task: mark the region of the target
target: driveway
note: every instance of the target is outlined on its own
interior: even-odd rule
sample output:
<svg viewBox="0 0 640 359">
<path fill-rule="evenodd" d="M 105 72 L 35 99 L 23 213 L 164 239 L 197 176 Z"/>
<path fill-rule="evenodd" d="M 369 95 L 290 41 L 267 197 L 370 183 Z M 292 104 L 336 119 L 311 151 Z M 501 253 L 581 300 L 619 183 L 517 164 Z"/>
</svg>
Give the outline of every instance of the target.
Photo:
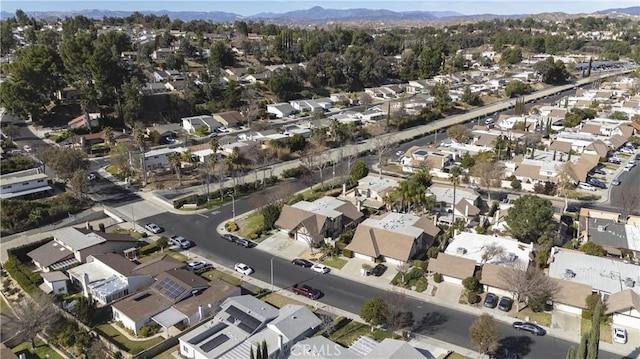
<svg viewBox="0 0 640 359">
<path fill-rule="evenodd" d="M 552 321 L 551 327 L 553 328 L 561 330 L 571 335 L 576 336 L 580 336 L 581 319 L 580 315 L 572 314 L 557 310 L 553 310 Z"/>
<path fill-rule="evenodd" d="M 257 245 L 257 249 L 291 260 L 301 257 L 304 252 L 309 250 L 309 247 L 306 243 L 292 239 L 285 233 L 280 231 L 278 231 Z"/>
</svg>

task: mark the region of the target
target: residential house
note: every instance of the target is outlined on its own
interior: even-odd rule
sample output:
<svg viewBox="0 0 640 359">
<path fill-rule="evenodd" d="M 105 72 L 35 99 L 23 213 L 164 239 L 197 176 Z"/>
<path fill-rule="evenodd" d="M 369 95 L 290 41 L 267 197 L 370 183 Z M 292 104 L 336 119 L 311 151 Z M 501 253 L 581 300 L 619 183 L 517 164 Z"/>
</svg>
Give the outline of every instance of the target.
<svg viewBox="0 0 640 359">
<path fill-rule="evenodd" d="M 480 266 L 486 263 L 505 266 L 511 266 L 525 270 L 528 268 L 533 249 L 533 243 L 526 244 L 509 237 L 499 237 L 468 232 L 460 232 L 451 239 L 444 253 L 454 256 L 457 256 L 473 260 Z M 497 254 L 487 250 L 487 248 L 493 248 L 497 250 Z"/>
<path fill-rule="evenodd" d="M 435 196 L 436 203 L 439 207 L 442 214 L 438 220 L 442 222 L 447 222 L 453 220 L 452 215 L 455 210 L 456 218 L 464 219 L 468 223 L 476 219 L 480 212 L 479 208 L 481 200 L 480 195 L 472 189 L 457 186 L 456 190 L 455 203 L 453 203 L 454 199 L 453 192 L 453 186 L 439 183 L 435 183 L 428 188 L 426 195 L 430 195 Z"/>
<path fill-rule="evenodd" d="M 622 325 L 634 328 L 640 328 L 640 295 L 638 292 L 631 289 L 625 289 L 619 292 L 611 294 L 606 301 L 607 310 L 604 314 L 611 315 L 613 324 Z"/>
<path fill-rule="evenodd" d="M 357 186 L 346 192 L 346 185 L 343 186 L 343 194 L 339 198 L 353 203 L 357 205 L 358 201 L 363 206 L 378 209 L 384 206 L 384 199 L 392 190 L 398 186 L 399 180 L 395 177 L 371 175 L 367 175 L 367 176 L 359 180 Z"/>
<path fill-rule="evenodd" d="M 231 358 L 248 358 L 251 352 L 255 352 L 259 343 L 266 342 L 268 359 L 285 358 L 292 351 L 297 342 L 312 336 L 320 327 L 322 321 L 317 317 L 305 306 L 288 304 L 278 310 L 272 306 L 250 295 L 228 298 L 221 306 L 220 310 L 213 319 L 179 338 L 181 356 L 194 359 Z"/>
<path fill-rule="evenodd" d="M 283 134 L 290 137 L 297 135 L 301 135 L 305 138 L 309 138 L 312 136 L 313 132 L 311 128 L 302 126 L 297 124 L 289 124 L 291 125 L 287 125 L 283 126 Z"/>
<path fill-rule="evenodd" d="M 430 170 L 441 171 L 453 161 L 452 155 L 417 146 L 410 147 L 400 160 L 403 172 L 414 173 L 419 171 L 422 169 L 427 169 L 431 172 Z"/>
<path fill-rule="evenodd" d="M 153 126 L 146 128 L 146 134 L 149 135 L 153 132 L 157 132 L 163 138 L 170 138 L 175 139 L 180 133 L 184 131 L 184 128 L 180 124 L 174 123 L 168 123 L 164 124 L 153 124 Z"/>
<path fill-rule="evenodd" d="M 326 239 L 335 239 L 345 230 L 353 227 L 363 219 L 363 215 L 353 203 L 349 202 L 345 202 L 329 196 L 325 196 L 312 202 L 302 201 L 296 203 L 292 205 L 285 204 L 278 219 L 275 224 L 277 228 L 287 232 L 291 238 L 305 242 L 309 244 L 317 243 Z"/>
<path fill-rule="evenodd" d="M 205 126 L 209 133 L 214 131 L 219 128 L 224 127 L 221 123 L 215 120 L 213 116 L 207 115 L 199 115 L 190 117 L 182 118 L 182 128 L 189 133 L 195 133 L 200 126 Z"/>
<path fill-rule="evenodd" d="M 164 169 L 169 167 L 169 157 L 174 153 L 182 153 L 186 151 L 186 147 L 181 147 L 173 148 L 165 147 L 149 151 L 144 153 L 145 159 L 145 165 L 148 170 L 157 169 Z"/>
<path fill-rule="evenodd" d="M 69 278 L 61 271 L 53 271 L 49 272 L 42 272 L 41 275 L 43 279 L 43 283 L 39 286 L 46 294 L 65 295 L 68 293 L 68 282 Z"/>
<path fill-rule="evenodd" d="M 127 234 L 107 233 L 80 228 L 66 227 L 52 231 L 53 240 L 27 253 L 34 263 L 37 268 L 45 272 L 67 269 L 79 263 L 84 263 L 87 257 L 92 255 L 108 253 L 122 253 L 124 250 L 140 246 L 140 242 Z"/>
<path fill-rule="evenodd" d="M 159 326 L 165 329 L 165 336 L 169 337 L 169 329 L 195 325 L 209 317 L 222 302 L 231 297 L 240 295 L 240 288 L 231 285 L 223 281 L 214 281 L 210 282 L 193 272 L 183 269 L 173 269 L 161 273 L 155 277 L 152 283 L 147 289 L 124 298 L 112 304 L 113 319 L 137 335 L 143 326 Z"/>
<path fill-rule="evenodd" d="M 361 122 L 370 123 L 374 123 L 385 118 L 386 117 L 386 113 L 380 109 L 374 107 L 366 110 L 364 112 L 355 114 L 357 115 L 355 116 L 363 121 Z"/>
<path fill-rule="evenodd" d="M 100 113 L 85 113 L 76 117 L 68 122 L 68 126 L 71 128 L 81 128 L 85 127 L 89 128 L 94 127 L 99 127 L 99 120 L 101 116 Z"/>
<path fill-rule="evenodd" d="M 323 112 L 326 110 L 314 100 L 310 100 L 295 100 L 288 102 L 296 111 L 301 112 L 307 112 L 316 113 Z"/>
<path fill-rule="evenodd" d="M 214 113 L 213 115 L 213 119 L 224 126 L 228 128 L 238 128 L 246 122 L 245 117 L 238 111 L 226 111 L 228 112 Z"/>
<path fill-rule="evenodd" d="M 82 135 L 80 137 L 80 141 L 82 145 L 85 150 L 90 150 L 93 146 L 100 145 L 114 145 L 118 143 L 125 142 L 129 142 L 130 138 L 128 134 L 120 131 L 112 131 L 109 138 L 106 137 L 104 131 L 100 131 L 100 132 Z"/>
<path fill-rule="evenodd" d="M 49 194 L 52 190 L 52 188 L 49 183 L 49 176 L 41 172 L 39 168 L 34 168 L 21 171 L 0 175 L 0 199 L 6 199 L 19 198 L 29 196 L 40 196 Z"/>
<path fill-rule="evenodd" d="M 82 288 L 84 296 L 94 298 L 98 303 L 105 305 L 125 296 L 137 292 L 150 284 L 155 276 L 165 271 L 184 267 L 184 263 L 178 261 L 169 256 L 162 256 L 147 263 L 138 265 L 120 254 L 111 253 L 88 256 L 86 263 L 66 270 L 72 282 Z"/>
<path fill-rule="evenodd" d="M 297 112 L 289 103 L 278 103 L 276 104 L 271 104 L 267 105 L 267 113 L 272 114 L 279 118 L 289 117 Z"/>
<path fill-rule="evenodd" d="M 56 91 L 56 98 L 64 104 L 67 103 L 73 103 L 79 101 L 81 98 L 82 94 L 79 90 L 74 87 L 66 87 L 61 90 Z"/>
<path fill-rule="evenodd" d="M 429 91 L 432 86 L 427 80 L 410 80 L 407 87 L 406 85 L 406 88 L 407 92 L 412 93 L 424 93 L 429 92 Z"/>
<path fill-rule="evenodd" d="M 448 254 L 444 253 L 438 253 L 438 256 L 429 260 L 428 265 L 428 272 L 441 274 L 444 281 L 450 283 L 461 285 L 463 280 L 474 275 L 476 267 L 476 263 L 474 260 Z"/>
<path fill-rule="evenodd" d="M 141 90 L 143 95 L 149 95 L 161 93 L 169 91 L 168 90 L 164 83 L 151 83 L 147 82 L 142 88 Z"/>
<path fill-rule="evenodd" d="M 183 90 L 185 86 L 185 81 L 183 80 L 174 80 L 176 81 L 172 81 L 165 84 L 165 87 L 170 91 L 174 92 L 178 92 Z"/>
<path fill-rule="evenodd" d="M 580 214 L 578 238 L 583 243 L 592 242 L 601 245 L 609 256 L 623 257 L 621 250 L 627 249 L 636 253 L 635 257 L 640 259 L 640 228 L 637 224 L 631 223 L 619 213 L 603 211 L 595 209 L 581 208 Z"/>
<path fill-rule="evenodd" d="M 552 300 L 554 309 L 569 313 L 576 315 L 581 315 L 583 310 L 588 309 L 586 303 L 586 298 L 592 294 L 592 290 L 591 286 L 584 284 L 562 279 L 552 278 L 552 280 L 556 283 L 558 290 L 555 294 Z"/>
<path fill-rule="evenodd" d="M 173 51 L 169 48 L 158 48 L 151 54 L 151 58 L 154 60 L 165 60 L 168 55 L 173 53 Z"/>
<path fill-rule="evenodd" d="M 389 212 L 379 217 L 372 217 L 359 224 L 351 242 L 346 248 L 354 253 L 355 257 L 374 262 L 379 259 L 383 259 L 390 264 L 400 265 L 425 254 L 428 247 L 433 243 L 436 236 L 440 233 L 440 229 L 435 225 L 433 220 L 425 217 L 407 213 L 407 214 Z"/>
</svg>

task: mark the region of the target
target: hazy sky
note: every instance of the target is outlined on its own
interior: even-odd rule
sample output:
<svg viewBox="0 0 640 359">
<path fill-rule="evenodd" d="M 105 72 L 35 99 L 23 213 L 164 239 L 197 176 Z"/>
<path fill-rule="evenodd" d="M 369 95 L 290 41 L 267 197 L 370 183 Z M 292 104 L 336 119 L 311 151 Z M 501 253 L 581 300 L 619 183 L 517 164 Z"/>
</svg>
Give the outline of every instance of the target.
<svg viewBox="0 0 640 359">
<path fill-rule="evenodd" d="M 38 11 L 62 11 L 92 9 L 132 11 L 156 10 L 185 11 L 220 11 L 236 13 L 245 16 L 252 15 L 262 12 L 273 12 L 280 13 L 293 10 L 307 9 L 316 6 L 333 9 L 363 8 L 376 9 L 387 9 L 395 11 L 409 11 L 413 10 L 432 11 L 453 11 L 468 15 L 488 13 L 497 14 L 532 14 L 546 12 L 587 13 L 612 8 L 620 8 L 640 5 L 638 0 L 633 1 L 619 0 L 559 0 L 555 1 L 521 0 L 496 0 L 482 1 L 468 0 L 464 1 L 368 0 L 334 1 L 237 0 L 233 1 L 193 1 L 183 0 L 102 1 L 94 0 L 72 1 L 1 1 L 0 3 L 0 10 L 13 12 L 17 9 L 21 9 L 27 12 Z"/>
</svg>

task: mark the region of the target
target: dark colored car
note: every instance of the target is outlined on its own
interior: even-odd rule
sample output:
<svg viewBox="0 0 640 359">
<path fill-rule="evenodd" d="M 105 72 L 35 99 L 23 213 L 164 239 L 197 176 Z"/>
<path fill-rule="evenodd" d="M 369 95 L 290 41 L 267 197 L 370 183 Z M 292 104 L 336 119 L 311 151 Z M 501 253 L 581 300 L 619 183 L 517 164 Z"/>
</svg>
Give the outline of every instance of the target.
<svg viewBox="0 0 640 359">
<path fill-rule="evenodd" d="M 251 242 L 246 239 L 238 237 L 235 237 L 237 238 L 233 241 L 237 244 L 236 245 L 248 248 L 251 246 Z"/>
<path fill-rule="evenodd" d="M 498 304 L 498 309 L 502 311 L 509 312 L 511 309 L 513 304 L 513 300 L 511 298 L 505 297 L 503 296 L 500 300 Z"/>
<path fill-rule="evenodd" d="M 498 296 L 492 293 L 488 293 L 485 298 L 484 302 L 484 306 L 490 308 L 494 308 L 497 306 L 498 302 Z"/>
<path fill-rule="evenodd" d="M 303 267 L 304 268 L 309 268 L 313 266 L 313 263 L 309 261 L 304 259 L 297 258 L 292 261 L 292 264 Z"/>
<path fill-rule="evenodd" d="M 385 265 L 381 264 L 377 264 L 370 272 L 370 274 L 378 277 L 382 275 L 386 270 L 387 268 Z"/>
<path fill-rule="evenodd" d="M 238 238 L 238 237 L 234 235 L 229 233 L 224 233 L 226 234 L 222 234 L 222 238 L 230 242 L 235 242 Z"/>
<path fill-rule="evenodd" d="M 292 288 L 292 291 L 298 295 L 302 295 L 306 296 L 311 299 L 317 299 L 320 297 L 321 293 L 320 291 L 311 287 L 307 285 L 299 285 L 295 284 Z"/>
<path fill-rule="evenodd" d="M 607 188 L 606 184 L 599 180 L 594 178 L 589 178 L 587 182 L 593 186 L 605 189 Z"/>
<path fill-rule="evenodd" d="M 513 328 L 519 331 L 525 331 L 534 334 L 538 336 L 543 336 L 546 334 L 546 330 L 539 326 L 535 324 L 528 322 L 514 322 L 512 326 L 513 326 Z"/>
</svg>

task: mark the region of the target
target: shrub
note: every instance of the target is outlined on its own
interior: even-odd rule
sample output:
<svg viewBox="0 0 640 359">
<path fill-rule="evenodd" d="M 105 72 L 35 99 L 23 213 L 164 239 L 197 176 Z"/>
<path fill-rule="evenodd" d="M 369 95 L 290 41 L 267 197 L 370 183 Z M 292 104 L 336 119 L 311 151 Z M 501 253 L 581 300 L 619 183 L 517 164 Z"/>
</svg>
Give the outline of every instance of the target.
<svg viewBox="0 0 640 359">
<path fill-rule="evenodd" d="M 435 283 L 439 283 L 443 282 L 443 279 L 442 274 L 438 273 L 436 273 L 433 275 L 433 279 Z"/>
<path fill-rule="evenodd" d="M 229 221 L 225 223 L 225 229 L 229 232 L 234 232 L 238 231 L 239 227 L 238 226 L 235 222 L 231 221 Z"/>
<path fill-rule="evenodd" d="M 475 229 L 475 231 L 479 234 L 485 234 L 487 230 L 484 226 L 482 226 L 478 225 Z"/>
<path fill-rule="evenodd" d="M 347 258 L 353 258 L 354 256 L 353 251 L 347 249 L 343 249 L 342 251 L 342 255 Z"/>
<path fill-rule="evenodd" d="M 297 178 L 308 172 L 308 169 L 301 165 L 298 167 L 294 168 L 286 169 L 282 171 L 282 177 L 285 178 Z"/>
<path fill-rule="evenodd" d="M 160 249 L 157 245 L 156 243 L 151 243 L 140 248 L 140 252 L 139 250 L 140 255 L 147 255 L 155 252 L 159 250 Z"/>
<path fill-rule="evenodd" d="M 462 283 L 465 289 L 466 289 L 471 292 L 475 292 L 477 290 L 479 283 L 478 279 L 474 277 L 468 277 L 464 279 Z"/>
<path fill-rule="evenodd" d="M 467 302 L 470 304 L 475 304 L 479 302 L 480 300 L 480 296 L 479 296 L 473 291 L 467 291 L 466 295 L 467 297 Z"/>
<path fill-rule="evenodd" d="M 140 330 L 138 335 L 141 337 L 148 337 L 153 335 L 157 333 L 158 331 L 158 327 L 156 326 L 152 326 L 144 325 Z"/>
<path fill-rule="evenodd" d="M 24 291 L 28 293 L 32 293 L 42 281 L 42 277 L 37 273 L 32 272 L 28 267 L 23 264 L 14 256 L 10 255 L 8 260 L 5 262 L 4 267 L 9 274 L 18 284 Z"/>
<path fill-rule="evenodd" d="M 415 283 L 416 289 L 414 289 L 418 292 L 422 292 L 426 290 L 428 285 L 428 282 L 426 278 L 425 277 L 421 277 L 421 278 L 417 280 L 416 285 Z"/>
</svg>

